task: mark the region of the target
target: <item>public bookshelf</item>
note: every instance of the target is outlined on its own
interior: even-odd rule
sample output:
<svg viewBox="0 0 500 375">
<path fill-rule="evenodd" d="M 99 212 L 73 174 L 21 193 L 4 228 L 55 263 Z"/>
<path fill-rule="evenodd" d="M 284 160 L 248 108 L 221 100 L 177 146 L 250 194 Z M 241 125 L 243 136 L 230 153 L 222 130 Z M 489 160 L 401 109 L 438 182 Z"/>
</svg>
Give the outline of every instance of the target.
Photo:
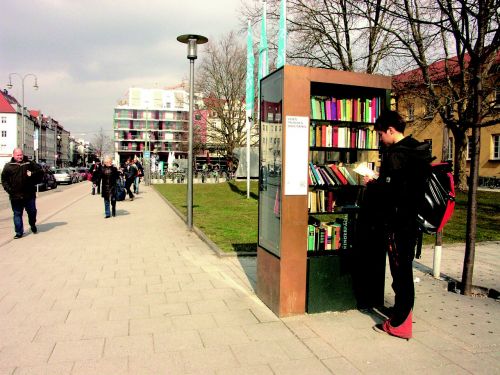
<svg viewBox="0 0 500 375">
<path fill-rule="evenodd" d="M 367 222 L 360 216 L 360 206 L 365 189 L 362 183 L 362 174 L 375 172 L 379 163 L 379 136 L 372 126 L 381 111 L 389 106 L 391 81 L 389 77 L 306 67 L 286 66 L 262 79 L 260 98 L 260 153 L 259 234 L 257 272 L 257 295 L 279 316 L 326 311 L 337 311 L 383 303 L 385 258 L 374 257 L 367 245 L 359 240 L 359 222 Z M 363 282 L 356 281 L 353 275 L 361 256 L 379 262 L 383 272 L 375 273 L 375 280 L 371 280 L 369 301 L 360 301 L 358 291 Z"/>
</svg>

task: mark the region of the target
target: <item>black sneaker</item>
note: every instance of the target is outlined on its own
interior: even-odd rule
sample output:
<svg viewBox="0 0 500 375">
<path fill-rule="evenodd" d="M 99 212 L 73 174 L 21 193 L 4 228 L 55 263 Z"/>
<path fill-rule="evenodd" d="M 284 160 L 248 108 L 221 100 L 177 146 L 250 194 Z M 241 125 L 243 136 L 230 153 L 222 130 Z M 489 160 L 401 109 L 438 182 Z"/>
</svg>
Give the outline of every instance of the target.
<svg viewBox="0 0 500 375">
<path fill-rule="evenodd" d="M 110 216 L 108 215 L 106 216 L 104 217 L 106 218 L 110 218 Z"/>
<path fill-rule="evenodd" d="M 14 237 L 14 239 L 17 239 L 22 238 L 23 235 L 21 234 L 16 234 Z"/>
<path fill-rule="evenodd" d="M 35 234 L 38 232 L 37 227 L 36 226 L 32 226 L 31 229 L 32 233 Z"/>
</svg>

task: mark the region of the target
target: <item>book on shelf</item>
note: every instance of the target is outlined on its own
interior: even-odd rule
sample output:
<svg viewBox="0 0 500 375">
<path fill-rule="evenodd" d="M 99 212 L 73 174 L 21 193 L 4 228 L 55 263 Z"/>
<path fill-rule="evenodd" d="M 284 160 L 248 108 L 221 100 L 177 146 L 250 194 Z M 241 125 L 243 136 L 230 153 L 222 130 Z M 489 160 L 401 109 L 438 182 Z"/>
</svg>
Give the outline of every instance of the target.
<svg viewBox="0 0 500 375">
<path fill-rule="evenodd" d="M 343 185 L 347 185 L 348 183 L 348 182 L 346 178 L 340 171 L 337 165 L 335 164 L 329 164 L 328 167 L 330 168 L 341 183 Z"/>
<path fill-rule="evenodd" d="M 380 113 L 382 107 L 383 97 L 359 98 L 341 98 L 318 96 L 311 96 L 311 113 L 312 119 L 318 120 L 341 121 L 351 121 L 373 123 Z"/>
<path fill-rule="evenodd" d="M 323 147 L 346 148 L 373 149 L 378 149 L 378 135 L 375 130 L 367 128 L 353 128 L 343 125 L 335 125 L 324 123 L 312 122 L 310 127 L 309 144 L 310 147 Z"/>
<path fill-rule="evenodd" d="M 339 165 L 338 168 L 339 170 L 344 176 L 350 185 L 357 185 L 357 182 L 353 177 L 346 166 L 342 165 Z"/>
<path fill-rule="evenodd" d="M 348 247 L 343 247 L 345 243 L 344 237 L 347 238 L 347 229 L 345 217 L 338 217 L 335 221 L 325 222 L 318 222 L 308 225 L 308 244 L 307 251 L 310 252 L 336 251 Z"/>
</svg>

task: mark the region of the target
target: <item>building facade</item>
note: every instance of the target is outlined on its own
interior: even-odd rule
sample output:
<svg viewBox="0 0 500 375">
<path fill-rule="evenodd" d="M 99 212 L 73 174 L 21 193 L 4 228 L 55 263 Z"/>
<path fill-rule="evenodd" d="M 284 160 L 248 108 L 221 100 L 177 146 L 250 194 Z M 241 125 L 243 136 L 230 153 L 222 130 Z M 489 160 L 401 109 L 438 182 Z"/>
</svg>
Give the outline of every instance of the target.
<svg viewBox="0 0 500 375">
<path fill-rule="evenodd" d="M 160 161 L 167 161 L 170 153 L 174 152 L 175 158 L 187 158 L 188 144 L 189 109 L 189 94 L 183 90 L 173 90 L 130 88 L 127 97 L 120 101 L 118 105 L 114 110 L 114 139 L 115 159 L 123 164 L 128 157 L 144 157 L 148 152 Z"/>
<path fill-rule="evenodd" d="M 453 134 L 444 124 L 436 109 L 432 106 L 427 94 L 426 88 L 423 84 L 419 85 L 421 74 L 420 70 L 416 69 L 393 77 L 393 89 L 394 99 L 393 106 L 407 121 L 407 134 L 411 134 L 420 141 L 426 141 L 431 143 L 433 156 L 439 161 L 454 161 L 455 141 Z M 480 129 L 480 145 L 479 176 L 500 178 L 500 124 L 485 126 Z M 453 75 L 444 75 L 444 60 L 440 60 L 429 67 L 434 76 L 433 81 L 436 90 L 443 90 L 443 101 L 445 96 L 446 85 L 441 83 L 446 77 L 453 79 Z M 500 89 L 498 85 L 487 100 L 490 110 L 488 116 L 484 118 L 485 122 L 500 119 Z M 470 129 L 467 134 L 466 173 L 470 173 L 470 162 L 472 154 L 472 133 Z M 448 116 L 457 116 L 455 109 L 444 101 L 442 105 L 446 110 Z M 492 82 L 499 82 L 493 79 L 500 64 L 500 59 L 497 59 L 496 68 L 492 69 Z"/>
</svg>

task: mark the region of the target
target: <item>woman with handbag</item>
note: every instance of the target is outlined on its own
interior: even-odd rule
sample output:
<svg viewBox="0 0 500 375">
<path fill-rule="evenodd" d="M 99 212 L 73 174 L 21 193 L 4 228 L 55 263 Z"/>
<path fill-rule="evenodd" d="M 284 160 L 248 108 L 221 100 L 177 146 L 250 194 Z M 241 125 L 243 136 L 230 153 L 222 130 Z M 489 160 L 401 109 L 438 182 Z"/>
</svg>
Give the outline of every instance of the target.
<svg viewBox="0 0 500 375">
<path fill-rule="evenodd" d="M 112 163 L 112 159 L 109 155 L 104 158 L 104 165 L 101 171 L 101 195 L 104 200 L 105 214 L 105 218 L 110 218 L 111 215 L 116 217 L 116 187 L 117 181 L 119 177 L 119 173 L 116 167 Z"/>
</svg>

